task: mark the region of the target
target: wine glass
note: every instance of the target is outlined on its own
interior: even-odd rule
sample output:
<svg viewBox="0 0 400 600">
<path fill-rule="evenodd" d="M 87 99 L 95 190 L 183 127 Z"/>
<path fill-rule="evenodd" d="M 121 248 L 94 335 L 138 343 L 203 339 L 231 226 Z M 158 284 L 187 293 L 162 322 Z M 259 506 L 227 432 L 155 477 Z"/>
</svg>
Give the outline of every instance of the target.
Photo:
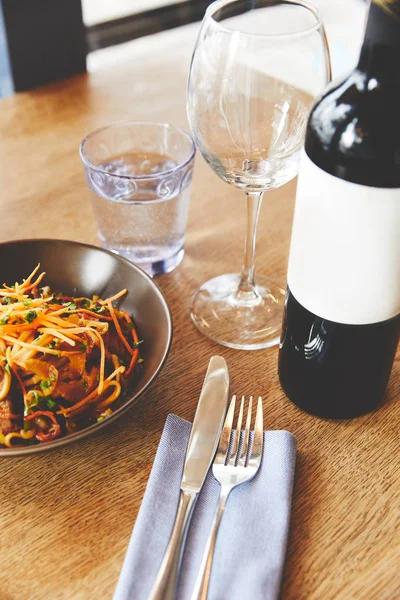
<svg viewBox="0 0 400 600">
<path fill-rule="evenodd" d="M 218 343 L 238 349 L 262 349 L 278 343 L 285 294 L 283 285 L 263 276 L 254 276 L 254 267 L 257 221 L 264 192 L 284 185 L 297 174 L 309 111 L 315 99 L 331 79 L 330 57 L 325 33 L 319 12 L 311 5 L 295 0 L 218 0 L 208 7 L 196 43 L 189 75 L 187 101 L 188 117 L 195 141 L 206 161 L 220 178 L 246 192 L 248 217 L 242 274 L 227 274 L 216 277 L 203 284 L 194 295 L 191 307 L 191 319 L 201 332 Z"/>
</svg>

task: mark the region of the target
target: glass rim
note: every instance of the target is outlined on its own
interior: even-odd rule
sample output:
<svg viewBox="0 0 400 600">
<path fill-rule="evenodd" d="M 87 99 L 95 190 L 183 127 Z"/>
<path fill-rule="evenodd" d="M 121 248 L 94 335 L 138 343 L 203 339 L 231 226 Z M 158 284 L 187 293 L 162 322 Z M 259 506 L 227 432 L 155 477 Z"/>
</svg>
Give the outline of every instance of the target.
<svg viewBox="0 0 400 600">
<path fill-rule="evenodd" d="M 323 28 L 323 22 L 321 14 L 318 8 L 307 2 L 303 2 L 302 0 L 281 0 L 274 5 L 273 3 L 271 6 L 285 5 L 293 5 L 302 7 L 312 13 L 316 19 L 316 23 L 302 30 L 289 33 L 251 33 L 221 25 L 221 22 L 216 20 L 214 16 L 216 11 L 234 3 L 242 2 L 245 0 L 216 0 L 206 9 L 205 18 L 210 18 L 216 27 L 222 32 L 232 34 L 236 33 L 242 36 L 277 39 L 280 38 L 285 39 L 290 38 L 294 38 L 308 35 Z M 263 7 L 262 6 L 254 8 L 267 8 L 267 6 Z"/>
<path fill-rule="evenodd" d="M 160 178 L 160 176 L 164 176 L 172 174 L 187 166 L 194 158 L 196 151 L 196 145 L 191 135 L 184 130 L 168 123 L 155 122 L 149 121 L 136 121 L 124 120 L 114 122 L 110 124 L 97 128 L 87 134 L 82 141 L 79 147 L 79 154 L 84 165 L 92 170 L 102 174 L 120 179 L 135 180 L 146 180 Z M 146 175 L 128 175 L 111 173 L 104 169 L 92 164 L 85 154 L 84 148 L 87 142 L 96 135 L 102 132 L 115 127 L 125 126 L 130 125 L 136 126 L 141 125 L 149 126 L 148 125 L 161 127 L 173 130 L 179 133 L 190 142 L 189 157 L 172 168 L 152 174 Z"/>
</svg>

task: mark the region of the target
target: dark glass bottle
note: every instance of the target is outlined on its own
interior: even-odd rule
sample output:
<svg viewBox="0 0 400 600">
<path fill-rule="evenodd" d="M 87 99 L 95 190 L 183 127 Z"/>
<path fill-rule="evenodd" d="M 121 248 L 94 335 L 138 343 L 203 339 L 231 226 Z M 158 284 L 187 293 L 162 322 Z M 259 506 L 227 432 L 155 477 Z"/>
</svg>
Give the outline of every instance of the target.
<svg viewBox="0 0 400 600">
<path fill-rule="evenodd" d="M 379 406 L 389 379 L 400 335 L 400 0 L 372 0 L 358 67 L 339 85 L 332 86 L 313 108 L 309 119 L 299 178 L 288 271 L 288 286 L 279 357 L 279 376 L 284 391 L 295 404 L 309 413 L 328 418 L 349 418 L 371 411 Z"/>
</svg>

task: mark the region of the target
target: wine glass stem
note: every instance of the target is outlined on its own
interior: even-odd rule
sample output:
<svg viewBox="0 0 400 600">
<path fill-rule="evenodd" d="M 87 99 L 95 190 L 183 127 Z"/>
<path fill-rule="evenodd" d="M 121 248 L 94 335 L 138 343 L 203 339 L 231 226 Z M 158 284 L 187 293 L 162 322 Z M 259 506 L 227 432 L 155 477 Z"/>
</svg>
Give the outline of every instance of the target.
<svg viewBox="0 0 400 600">
<path fill-rule="evenodd" d="M 245 240 L 244 257 L 243 265 L 241 274 L 241 278 L 237 294 L 239 299 L 246 299 L 250 300 L 255 299 L 258 295 L 256 291 L 254 279 L 255 257 L 256 237 L 259 214 L 263 196 L 263 192 L 246 192 L 247 202 L 247 227 Z"/>
</svg>

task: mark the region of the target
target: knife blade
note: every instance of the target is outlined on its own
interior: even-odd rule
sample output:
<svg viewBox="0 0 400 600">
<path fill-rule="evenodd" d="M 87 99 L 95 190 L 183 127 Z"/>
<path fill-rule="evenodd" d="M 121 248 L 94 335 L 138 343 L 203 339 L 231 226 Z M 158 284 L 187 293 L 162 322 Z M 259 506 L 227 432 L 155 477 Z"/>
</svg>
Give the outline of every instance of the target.
<svg viewBox="0 0 400 600">
<path fill-rule="evenodd" d="M 219 356 L 213 356 L 210 360 L 208 368 L 200 395 L 187 448 L 181 483 L 182 490 L 199 492 L 202 486 L 215 454 L 222 428 L 227 405 L 229 386 L 229 377 L 225 360 Z"/>
<path fill-rule="evenodd" d="M 190 435 L 185 458 L 181 482 L 180 498 L 175 521 L 170 540 L 154 585 L 148 600 L 172 600 L 175 596 L 177 579 L 180 561 L 188 527 L 197 496 L 202 486 L 215 454 L 223 425 L 228 400 L 229 386 L 229 378 L 227 366 L 223 357 L 213 356 L 210 360 L 198 403 Z"/>
</svg>

